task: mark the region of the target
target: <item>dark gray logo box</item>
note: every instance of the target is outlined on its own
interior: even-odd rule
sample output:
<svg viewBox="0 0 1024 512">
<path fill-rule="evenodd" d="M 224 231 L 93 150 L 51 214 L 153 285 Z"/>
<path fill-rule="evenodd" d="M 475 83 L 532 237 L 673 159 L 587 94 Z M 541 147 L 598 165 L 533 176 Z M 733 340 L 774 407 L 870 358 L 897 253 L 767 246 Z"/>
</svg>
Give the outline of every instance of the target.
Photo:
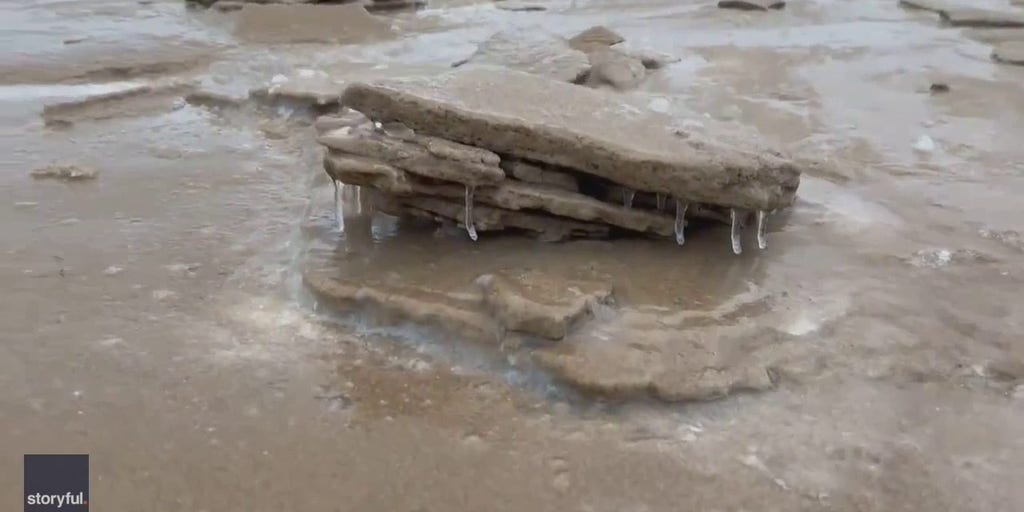
<svg viewBox="0 0 1024 512">
<path fill-rule="evenodd" d="M 89 455 L 39 455 L 25 454 L 24 459 L 24 512 L 87 512 L 89 507 Z"/>
</svg>

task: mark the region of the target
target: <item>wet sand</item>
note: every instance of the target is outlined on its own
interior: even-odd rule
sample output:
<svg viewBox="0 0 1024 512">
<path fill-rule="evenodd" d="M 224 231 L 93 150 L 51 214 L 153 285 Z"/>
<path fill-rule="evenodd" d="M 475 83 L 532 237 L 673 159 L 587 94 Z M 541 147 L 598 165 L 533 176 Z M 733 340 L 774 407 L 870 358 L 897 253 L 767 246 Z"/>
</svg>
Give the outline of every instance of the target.
<svg viewBox="0 0 1024 512">
<path fill-rule="evenodd" d="M 970 510 L 1013 511 L 1024 507 L 1024 494 L 1013 478 L 1024 460 L 1024 304 L 1024 250 L 1019 199 L 1024 193 L 1024 67 L 993 62 L 990 47 L 940 23 L 934 13 L 901 9 L 896 2 L 789 2 L 783 11 L 752 13 L 717 9 L 712 2 L 543 1 L 547 11 L 509 12 L 484 3 L 438 2 L 419 12 L 388 15 L 395 37 L 363 43 L 259 44 L 234 38 L 237 13 L 187 10 L 178 0 L 0 3 L 0 15 L 19 27 L 3 60 L 0 93 L 1 282 L 6 298 L 0 312 L 0 459 L 0 503 L 21 501 L 20 456 L 25 453 L 90 453 L 93 502 L 105 509 L 220 510 Z M 635 93 L 662 99 L 667 113 L 732 122 L 785 149 L 828 162 L 802 180 L 794 208 L 770 224 L 768 250 L 731 255 L 727 226 L 689 231 L 686 247 L 644 238 L 550 244 L 519 236 L 484 236 L 474 245 L 462 231 L 389 218 L 347 201 L 344 233 L 338 233 L 310 115 L 284 107 L 212 107 L 160 99 L 101 105 L 102 116 L 84 115 L 67 126 L 47 126 L 42 115 L 44 106 L 163 83 L 187 83 L 237 99 L 299 69 L 323 70 L 341 78 L 448 68 L 500 28 L 541 29 L 566 37 L 604 23 L 635 45 L 682 58 L 649 76 Z M 445 331 L 366 312 L 328 311 L 301 284 L 305 270 L 368 277 L 435 290 L 464 291 L 479 274 L 520 268 L 611 282 L 622 318 L 712 333 L 749 325 L 781 334 L 769 355 L 774 388 L 707 401 L 667 403 L 645 394 L 611 398 L 576 388 L 517 349 L 465 340 Z M 58 161 L 98 169 L 96 180 L 35 180 L 30 172 Z M 635 350 L 648 354 L 653 345 L 637 338 Z M 949 84 L 948 93 L 929 92 L 933 82 Z"/>
</svg>

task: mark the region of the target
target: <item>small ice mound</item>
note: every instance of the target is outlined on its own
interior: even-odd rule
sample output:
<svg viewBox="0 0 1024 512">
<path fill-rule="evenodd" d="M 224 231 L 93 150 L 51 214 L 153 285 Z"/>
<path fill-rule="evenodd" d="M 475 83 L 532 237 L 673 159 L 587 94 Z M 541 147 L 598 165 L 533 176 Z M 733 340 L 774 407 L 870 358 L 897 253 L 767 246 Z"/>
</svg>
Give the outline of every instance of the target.
<svg viewBox="0 0 1024 512">
<path fill-rule="evenodd" d="M 954 250 L 939 248 L 937 249 L 931 249 L 919 250 L 905 260 L 914 267 L 925 268 L 942 268 L 954 263 L 968 263 L 973 262 L 990 263 L 996 260 L 992 257 L 974 250 L 966 249 L 958 249 Z"/>
<path fill-rule="evenodd" d="M 754 453 L 750 453 L 740 458 L 740 462 L 746 466 L 764 472 L 769 472 L 768 468 L 765 465 L 761 459 Z"/>
<path fill-rule="evenodd" d="M 270 82 L 270 86 L 266 89 L 270 94 L 274 94 L 278 92 L 282 87 L 290 81 L 288 77 L 282 74 L 278 74 L 273 76 Z"/>
<path fill-rule="evenodd" d="M 820 327 L 820 323 L 806 315 L 801 315 L 786 327 L 785 331 L 796 336 L 802 336 L 815 331 Z"/>
<path fill-rule="evenodd" d="M 197 263 L 177 263 L 169 265 L 165 265 L 164 268 L 170 274 L 176 277 L 194 277 L 201 264 Z"/>
<path fill-rule="evenodd" d="M 651 100 L 648 105 L 648 108 L 656 112 L 663 113 L 668 113 L 670 109 L 671 105 L 668 99 L 659 97 Z"/>
<path fill-rule="evenodd" d="M 701 121 L 693 119 L 685 119 L 680 123 L 680 127 L 685 130 L 691 131 L 698 130 L 702 130 L 706 127 Z"/>
<path fill-rule="evenodd" d="M 30 174 L 33 178 L 40 179 L 53 179 L 67 181 L 79 181 L 96 179 L 98 172 L 94 169 L 73 164 L 61 163 L 55 163 L 33 170 Z"/>
<path fill-rule="evenodd" d="M 231 316 L 241 322 L 262 329 L 268 329 L 298 326 L 302 324 L 305 319 L 303 314 L 285 304 L 276 301 L 262 300 L 253 300 L 250 304 L 237 306 L 231 312 Z"/>
<path fill-rule="evenodd" d="M 836 295 L 831 292 L 827 298 L 811 298 L 808 303 L 792 313 L 785 312 L 782 314 L 780 330 L 794 336 L 804 336 L 816 332 L 826 325 L 846 315 L 850 307 L 849 298 L 844 295 Z"/>
<path fill-rule="evenodd" d="M 937 250 L 928 250 L 918 251 L 911 260 L 911 264 L 916 266 L 936 268 L 948 265 L 952 260 L 952 252 L 947 249 L 939 249 Z"/>
<path fill-rule="evenodd" d="M 99 341 L 99 345 L 103 347 L 113 347 L 124 344 L 123 338 L 119 337 L 115 337 L 111 336 Z"/>
<path fill-rule="evenodd" d="M 425 373 L 430 371 L 434 368 L 428 361 L 418 358 L 412 358 L 401 363 L 401 367 L 408 370 L 420 373 Z"/>
<path fill-rule="evenodd" d="M 1002 230 L 1004 231 L 986 229 L 982 229 L 978 232 L 983 238 L 995 240 L 1009 247 L 1024 251 L 1024 237 L 1020 232 L 1012 230 Z"/>
<path fill-rule="evenodd" d="M 929 153 L 934 152 L 936 148 L 936 144 L 932 138 L 927 135 L 921 135 L 914 143 L 912 147 L 916 151 L 924 153 Z"/>
</svg>

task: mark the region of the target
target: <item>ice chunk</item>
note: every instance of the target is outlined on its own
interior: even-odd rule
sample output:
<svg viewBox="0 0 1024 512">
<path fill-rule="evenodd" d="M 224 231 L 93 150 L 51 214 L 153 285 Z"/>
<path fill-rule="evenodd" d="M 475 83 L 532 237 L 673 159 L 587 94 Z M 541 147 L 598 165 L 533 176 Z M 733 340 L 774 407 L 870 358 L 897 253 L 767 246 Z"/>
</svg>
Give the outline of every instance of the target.
<svg viewBox="0 0 1024 512">
<path fill-rule="evenodd" d="M 936 145 L 933 139 L 927 135 L 921 135 L 915 142 L 913 145 L 913 149 L 917 151 L 922 152 L 928 153 L 932 152 L 936 149 Z"/>
</svg>

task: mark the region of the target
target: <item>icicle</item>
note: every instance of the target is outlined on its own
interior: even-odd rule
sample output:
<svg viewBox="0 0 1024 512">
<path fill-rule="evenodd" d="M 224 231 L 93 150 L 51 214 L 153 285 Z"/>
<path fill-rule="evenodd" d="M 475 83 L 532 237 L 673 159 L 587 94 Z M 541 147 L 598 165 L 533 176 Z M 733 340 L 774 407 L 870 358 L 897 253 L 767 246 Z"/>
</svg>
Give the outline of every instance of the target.
<svg viewBox="0 0 1024 512">
<path fill-rule="evenodd" d="M 756 214 L 757 230 L 757 241 L 759 249 L 766 249 L 767 245 L 766 238 L 766 212 L 763 210 L 758 210 Z"/>
<path fill-rule="evenodd" d="M 343 201 L 342 197 L 344 190 L 344 183 L 331 179 L 334 186 L 334 211 L 337 224 L 340 232 L 344 232 L 344 222 Z"/>
<path fill-rule="evenodd" d="M 339 185 L 338 181 L 332 178 L 332 184 L 334 188 L 334 209 L 336 216 L 339 209 L 340 199 L 341 201 L 340 194 Z"/>
<path fill-rule="evenodd" d="M 674 229 L 676 240 L 678 245 L 684 245 L 685 241 L 684 231 L 685 227 L 685 215 L 689 205 L 689 203 L 678 199 L 676 201 L 676 208 Z"/>
<path fill-rule="evenodd" d="M 666 199 L 665 195 L 661 193 L 657 193 L 656 196 L 656 207 L 658 211 L 664 210 Z"/>
<path fill-rule="evenodd" d="M 479 239 L 474 225 L 473 216 L 473 206 L 475 187 L 471 185 L 467 185 L 465 188 L 465 206 L 464 223 L 468 234 L 471 240 L 476 241 Z"/>
<path fill-rule="evenodd" d="M 741 218 L 742 212 L 739 212 L 735 209 L 730 209 L 731 233 L 731 243 L 734 254 L 738 255 L 742 253 L 741 239 L 740 239 L 742 227 L 742 220 Z"/>
<path fill-rule="evenodd" d="M 635 197 L 636 191 L 631 189 L 623 189 L 623 204 L 626 209 L 631 209 Z"/>
</svg>

